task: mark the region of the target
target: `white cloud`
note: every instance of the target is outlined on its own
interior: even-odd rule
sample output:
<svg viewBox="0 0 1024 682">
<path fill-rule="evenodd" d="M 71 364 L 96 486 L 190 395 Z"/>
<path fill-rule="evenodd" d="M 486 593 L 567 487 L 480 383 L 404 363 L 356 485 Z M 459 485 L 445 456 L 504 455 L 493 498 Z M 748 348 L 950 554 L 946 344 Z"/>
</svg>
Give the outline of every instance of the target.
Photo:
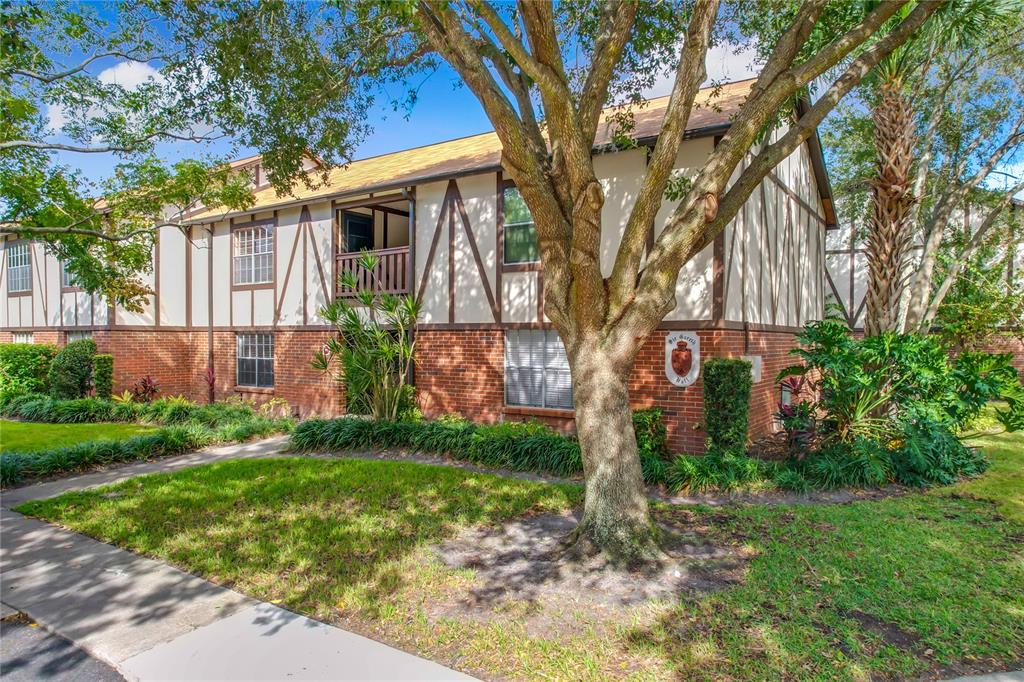
<svg viewBox="0 0 1024 682">
<path fill-rule="evenodd" d="M 159 84 L 165 82 L 165 77 L 156 69 L 146 62 L 122 61 L 99 72 L 96 77 L 102 83 L 108 85 L 118 85 L 128 90 L 134 90 L 147 81 L 152 81 Z M 50 104 L 47 109 L 48 120 L 50 128 L 56 131 L 60 131 L 67 122 L 67 114 L 61 106 Z"/>
<path fill-rule="evenodd" d="M 116 84 L 128 90 L 133 90 L 146 81 L 152 80 L 158 83 L 162 83 L 166 80 L 163 75 L 149 64 L 144 62 L 128 61 L 123 61 L 100 72 L 97 77 L 100 82 L 107 84 Z"/>
<path fill-rule="evenodd" d="M 705 61 L 707 79 L 703 85 L 708 85 L 714 81 L 734 81 L 743 80 L 757 75 L 760 69 L 759 65 L 755 63 L 756 50 L 753 45 L 738 46 L 727 44 L 720 44 L 709 48 Z M 666 95 L 670 93 L 675 76 L 673 72 L 666 74 L 661 74 L 650 88 L 644 91 L 644 97 L 656 97 Z"/>
</svg>

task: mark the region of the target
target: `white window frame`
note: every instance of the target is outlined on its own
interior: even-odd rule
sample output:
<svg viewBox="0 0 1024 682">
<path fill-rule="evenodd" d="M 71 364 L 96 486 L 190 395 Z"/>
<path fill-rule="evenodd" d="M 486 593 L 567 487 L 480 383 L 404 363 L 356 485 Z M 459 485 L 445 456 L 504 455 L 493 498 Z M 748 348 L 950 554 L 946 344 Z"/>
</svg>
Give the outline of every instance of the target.
<svg viewBox="0 0 1024 682">
<path fill-rule="evenodd" d="M 275 382 L 274 355 L 274 335 L 270 333 L 237 333 L 236 338 L 236 386 L 248 388 L 273 389 Z M 254 361 L 253 370 L 254 378 L 252 382 L 243 383 L 241 365 L 243 361 Z M 269 383 L 265 380 L 269 374 Z M 269 371 L 266 367 L 269 362 Z"/>
<path fill-rule="evenodd" d="M 272 222 L 234 228 L 232 232 L 232 286 L 248 286 L 270 284 L 274 283 L 274 227 Z M 263 260 L 269 260 L 269 264 L 263 267 Z"/>
<path fill-rule="evenodd" d="M 66 342 L 68 343 L 93 338 L 93 334 L 91 330 L 72 330 L 66 332 Z"/>
<path fill-rule="evenodd" d="M 522 330 L 505 330 L 504 382 L 505 404 L 511 407 L 570 410 L 574 407 L 571 375 L 564 345 L 555 329 L 526 329 Z M 559 400 L 556 388 L 568 384 L 569 401 Z M 524 381 L 536 382 L 537 386 L 521 387 Z M 528 396 L 523 400 L 524 390 L 528 393 L 533 391 L 536 397 Z"/>
<path fill-rule="evenodd" d="M 12 343 L 19 344 L 34 344 L 34 332 L 22 332 L 16 331 L 12 333 Z"/>
<path fill-rule="evenodd" d="M 9 293 L 30 293 L 32 289 L 32 268 L 31 245 L 27 242 L 8 243 L 7 250 L 7 277 Z"/>
</svg>

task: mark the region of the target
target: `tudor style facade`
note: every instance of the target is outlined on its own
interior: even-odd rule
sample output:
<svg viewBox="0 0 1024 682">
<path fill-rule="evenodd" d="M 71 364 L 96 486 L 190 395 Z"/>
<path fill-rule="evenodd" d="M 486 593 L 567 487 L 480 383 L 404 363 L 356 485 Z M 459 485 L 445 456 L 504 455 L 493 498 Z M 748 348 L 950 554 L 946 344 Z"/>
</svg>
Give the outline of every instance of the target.
<svg viewBox="0 0 1024 682">
<path fill-rule="evenodd" d="M 572 426 L 572 383 L 559 338 L 543 313 L 544 279 L 537 260 L 530 216 L 513 184 L 502 174 L 498 138 L 490 133 L 361 160 L 330 171 L 327 184 L 281 196 L 260 183 L 259 158 L 236 161 L 237 168 L 251 168 L 257 179 L 255 207 L 237 215 L 208 210 L 191 216 L 187 228 L 161 227 L 148 280 L 154 292 L 141 313 L 128 312 L 75 288 L 43 246 L 5 237 L 0 272 L 0 339 L 59 343 L 87 334 L 115 358 L 115 391 L 151 374 L 164 394 L 206 398 L 286 399 L 300 415 L 344 413 L 345 401 L 337 382 L 310 367 L 311 356 L 333 332 L 319 312 L 331 298 L 353 294 L 337 283 L 340 273 L 353 271 L 361 287 L 415 295 L 422 303 L 414 381 L 425 416 L 457 413 L 481 421 L 540 419 L 564 429 Z M 639 351 L 631 386 L 635 406 L 663 406 L 673 448 L 694 452 L 703 448 L 701 381 L 681 389 L 665 375 L 665 335 L 675 330 L 692 330 L 700 336 L 701 356 L 749 356 L 756 364 L 750 431 L 757 436 L 771 430 L 771 414 L 779 398 L 773 377 L 787 363 L 797 329 L 822 315 L 825 299 L 825 240 L 834 219 L 818 141 L 813 137 L 771 173 L 724 232 L 680 273 L 676 308 Z M 653 100 L 636 112 L 636 149 L 595 152 L 595 166 L 607 196 L 602 215 L 605 226 L 623 226 L 644 174 L 649 150 L 657 135 L 668 98 Z M 711 107 L 705 90 L 694 113 L 676 165 L 682 172 L 700 167 L 753 83 L 746 81 L 724 86 Z M 601 253 L 603 267 L 610 272 L 621 231 L 605 228 Z M 356 260 L 362 248 L 376 252 L 381 262 L 373 274 L 362 271 Z M 655 224 L 662 229 L 675 205 L 666 200 Z"/>
</svg>

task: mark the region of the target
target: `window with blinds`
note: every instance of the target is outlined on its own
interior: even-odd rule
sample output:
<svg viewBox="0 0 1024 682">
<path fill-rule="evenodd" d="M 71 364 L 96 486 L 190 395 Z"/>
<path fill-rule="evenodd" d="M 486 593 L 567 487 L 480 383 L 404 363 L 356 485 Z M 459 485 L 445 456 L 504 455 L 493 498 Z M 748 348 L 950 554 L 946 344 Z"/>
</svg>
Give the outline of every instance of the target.
<svg viewBox="0 0 1024 682">
<path fill-rule="evenodd" d="M 64 288 L 72 288 L 77 287 L 73 273 L 68 268 L 68 263 L 64 261 L 61 261 L 61 286 Z"/>
<path fill-rule="evenodd" d="M 272 225 L 263 225 L 248 228 L 236 229 L 233 234 L 234 243 L 233 262 L 233 285 L 248 285 L 269 283 L 273 281 L 273 230 Z"/>
<path fill-rule="evenodd" d="M 564 347 L 556 330 L 508 330 L 505 334 L 505 394 L 506 404 L 512 406 L 525 406 L 558 409 L 571 409 L 574 405 L 573 401 L 571 375 Z"/>
<path fill-rule="evenodd" d="M 30 247 L 28 243 L 23 242 L 7 246 L 7 258 L 8 292 L 13 293 L 18 293 L 31 291 L 31 277 L 32 273 Z"/>
<path fill-rule="evenodd" d="M 34 344 L 34 336 L 33 332 L 12 332 L 12 342 L 16 344 Z"/>
<path fill-rule="evenodd" d="M 236 335 L 236 385 L 245 387 L 268 388 L 274 388 L 274 340 L 272 334 L 262 333 L 247 333 Z"/>
</svg>

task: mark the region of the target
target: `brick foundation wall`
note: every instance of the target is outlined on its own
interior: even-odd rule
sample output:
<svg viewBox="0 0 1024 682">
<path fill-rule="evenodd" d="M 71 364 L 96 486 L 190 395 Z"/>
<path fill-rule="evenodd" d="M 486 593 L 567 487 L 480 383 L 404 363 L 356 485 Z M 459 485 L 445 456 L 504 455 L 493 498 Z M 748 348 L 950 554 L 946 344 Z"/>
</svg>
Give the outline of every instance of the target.
<svg viewBox="0 0 1024 682">
<path fill-rule="evenodd" d="M 504 366 L 503 333 L 499 330 L 459 330 L 447 331 L 421 330 L 417 337 L 416 383 L 421 411 L 430 419 L 446 413 L 459 414 L 474 421 L 489 423 L 505 420 L 537 419 L 562 430 L 572 430 L 571 412 L 505 408 L 503 389 Z M 692 386 L 678 389 L 664 375 L 664 338 L 670 332 L 658 331 L 646 340 L 637 357 L 630 381 L 631 402 L 635 408 L 658 406 L 663 408 L 672 450 L 698 453 L 704 450 L 702 383 L 700 379 Z M 772 431 L 772 415 L 779 400 L 774 378 L 782 368 L 795 362 L 789 352 L 795 345 L 795 335 L 787 332 L 750 332 L 745 336 L 741 330 L 700 331 L 702 357 L 738 357 L 745 354 L 762 356 L 762 380 L 754 385 L 751 398 L 750 431 L 752 438 Z"/>
</svg>

